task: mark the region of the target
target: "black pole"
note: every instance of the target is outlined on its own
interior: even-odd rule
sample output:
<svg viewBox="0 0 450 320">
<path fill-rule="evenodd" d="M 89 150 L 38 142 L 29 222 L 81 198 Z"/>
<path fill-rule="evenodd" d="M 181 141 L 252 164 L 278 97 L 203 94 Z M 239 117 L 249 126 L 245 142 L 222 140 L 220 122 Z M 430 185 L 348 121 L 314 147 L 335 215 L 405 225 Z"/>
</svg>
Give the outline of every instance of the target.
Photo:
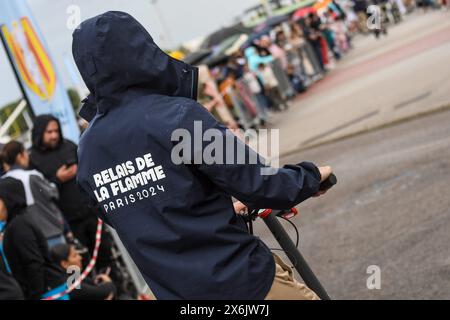
<svg viewBox="0 0 450 320">
<path fill-rule="evenodd" d="M 304 281 L 306 285 L 318 295 L 321 300 L 331 300 L 329 296 L 297 248 L 281 224 L 276 216 L 277 212 L 273 212 L 265 218 L 263 220 L 274 236 Z"/>
<path fill-rule="evenodd" d="M 33 117 L 35 116 L 35 115 L 32 109 L 29 99 L 27 95 L 19 74 L 16 68 L 15 67 L 14 60 L 9 49 L 8 50 L 8 45 L 3 33 L 1 30 L 1 28 L 2 30 L 4 25 L 0 25 L 0 38 L 11 66 L 12 68 L 18 84 L 23 96 L 23 100 L 24 98 L 27 104 L 28 108 L 28 109 Z"/>
</svg>

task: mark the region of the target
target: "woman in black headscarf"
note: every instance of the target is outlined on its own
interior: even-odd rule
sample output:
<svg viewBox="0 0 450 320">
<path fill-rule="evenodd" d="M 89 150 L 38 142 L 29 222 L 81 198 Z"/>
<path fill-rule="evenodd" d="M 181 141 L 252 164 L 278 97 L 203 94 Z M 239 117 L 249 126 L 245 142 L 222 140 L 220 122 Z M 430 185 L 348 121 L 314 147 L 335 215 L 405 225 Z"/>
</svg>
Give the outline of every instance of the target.
<svg viewBox="0 0 450 320">
<path fill-rule="evenodd" d="M 51 262 L 48 249 L 47 242 L 42 232 L 25 211 L 26 203 L 25 191 L 20 181 L 10 178 L 5 178 L 0 180 L 0 221 L 6 222 L 3 244 L 5 254 L 13 275 L 20 285 L 27 299 L 41 299 L 42 295 L 54 288 L 58 287 L 65 283 L 64 275 L 60 269 Z"/>
<path fill-rule="evenodd" d="M 2 242 L 4 228 L 10 215 L 12 216 L 11 212 L 20 212 L 26 205 L 25 192 L 21 183 L 15 179 L 9 178 L 4 179 L 0 179 L 0 300 L 23 300 L 24 296 L 20 287 L 16 280 L 13 277 L 11 273 L 5 256 L 3 250 L 3 240 Z"/>
</svg>

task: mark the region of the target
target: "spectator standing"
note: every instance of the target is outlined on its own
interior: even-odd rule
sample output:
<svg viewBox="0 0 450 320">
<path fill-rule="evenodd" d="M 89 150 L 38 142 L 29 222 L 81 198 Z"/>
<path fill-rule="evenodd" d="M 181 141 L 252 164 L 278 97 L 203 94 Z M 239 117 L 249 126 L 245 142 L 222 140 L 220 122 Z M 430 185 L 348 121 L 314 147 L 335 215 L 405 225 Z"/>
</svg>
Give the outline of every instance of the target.
<svg viewBox="0 0 450 320">
<path fill-rule="evenodd" d="M 76 182 L 76 177 L 78 168 L 77 147 L 74 143 L 63 138 L 60 124 L 58 119 L 50 115 L 43 115 L 36 118 L 32 132 L 32 147 L 30 157 L 30 167 L 39 171 L 50 181 L 54 183 L 58 186 L 60 197 L 57 203 L 68 223 L 75 237 L 92 253 L 95 245 L 95 238 L 97 226 L 97 213 L 84 198 L 79 189 Z M 112 244 L 109 236 L 105 231 L 102 235 L 102 243 L 100 247 L 97 264 L 97 268 L 102 269 L 111 266 L 111 253 L 110 249 Z"/>
<path fill-rule="evenodd" d="M 25 191 L 20 181 L 10 178 L 5 178 L 0 181 L 0 205 L 3 209 L 0 215 L 0 220 L 6 223 L 3 243 L 5 255 L 11 269 L 12 274 L 20 285 L 26 298 L 36 300 L 41 299 L 44 294 L 51 290 L 65 285 L 64 276 L 60 270 L 50 261 L 48 250 L 47 242 L 41 230 L 36 225 L 25 210 L 26 202 Z"/>
<path fill-rule="evenodd" d="M 48 243 L 49 247 L 61 243 L 65 243 L 64 230 L 65 232 L 65 222 L 61 212 L 55 203 L 58 199 L 59 195 L 57 186 L 45 179 L 41 173 L 35 170 L 26 170 L 29 166 L 29 156 L 23 145 L 16 141 L 11 141 L 3 148 L 3 160 L 9 168 L 8 172 L 5 175 L 5 177 L 10 177 L 21 181 L 25 190 L 27 205 L 26 210 L 43 233 Z"/>
<path fill-rule="evenodd" d="M 285 50 L 275 43 L 271 41 L 270 37 L 268 36 L 263 36 L 260 41 L 259 44 L 261 47 L 266 48 L 270 52 L 272 57 L 275 59 L 279 60 L 283 69 L 283 70 L 287 70 L 288 64 L 288 59 Z"/>
</svg>

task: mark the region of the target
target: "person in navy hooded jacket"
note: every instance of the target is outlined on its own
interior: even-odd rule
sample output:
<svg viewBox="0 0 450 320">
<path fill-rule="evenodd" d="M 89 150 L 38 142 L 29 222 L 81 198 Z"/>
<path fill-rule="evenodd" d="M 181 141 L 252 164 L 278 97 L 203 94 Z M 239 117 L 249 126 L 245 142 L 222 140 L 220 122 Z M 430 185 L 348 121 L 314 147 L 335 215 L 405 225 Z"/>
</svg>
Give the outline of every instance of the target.
<svg viewBox="0 0 450 320">
<path fill-rule="evenodd" d="M 101 218 L 115 229 L 157 299 L 222 300 L 228 299 L 247 300 L 278 299 L 314 299 L 316 294 L 292 280 L 292 271 L 274 257 L 268 247 L 258 238 L 247 233 L 244 221 L 235 214 L 232 197 L 253 208 L 288 209 L 319 193 L 319 186 L 331 173 L 331 167 L 318 168 L 312 163 L 285 166 L 271 175 L 263 175 L 264 169 L 268 169 L 259 158 L 254 164 L 240 164 L 233 152 L 223 152 L 219 155 L 224 161 L 205 161 L 202 156 L 210 146 L 207 139 L 197 141 L 213 129 L 218 140 L 225 137 L 246 153 L 248 159 L 256 154 L 221 124 L 202 106 L 197 103 L 197 69 L 168 56 L 157 46 L 148 32 L 131 16 L 122 12 L 108 12 L 84 21 L 73 35 L 73 54 L 81 75 L 91 93 L 80 113 L 90 124 L 81 138 L 78 151 L 79 160 L 78 183 L 94 205 L 99 205 Z M 180 139 L 183 133 L 191 134 L 192 140 L 189 150 L 178 147 L 190 139 Z M 289 292 L 283 292 L 283 285 Z"/>
</svg>

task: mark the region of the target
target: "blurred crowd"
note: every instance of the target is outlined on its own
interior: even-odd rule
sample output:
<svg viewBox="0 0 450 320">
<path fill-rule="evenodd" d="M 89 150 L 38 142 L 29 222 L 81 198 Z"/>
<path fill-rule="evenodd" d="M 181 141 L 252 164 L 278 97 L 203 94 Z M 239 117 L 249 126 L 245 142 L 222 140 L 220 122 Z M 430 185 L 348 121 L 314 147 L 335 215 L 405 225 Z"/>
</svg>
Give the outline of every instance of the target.
<svg viewBox="0 0 450 320">
<path fill-rule="evenodd" d="M 291 106 L 290 101 L 308 90 L 310 86 L 324 77 L 351 48 L 351 33 L 346 22 L 347 13 L 337 4 L 320 16 L 314 12 L 310 12 L 298 20 L 291 20 L 276 26 L 260 35 L 253 36 L 238 50 L 227 59 L 213 66 L 200 65 L 200 80 L 199 101 L 220 120 L 231 129 L 242 129 L 257 128 L 270 123 L 271 118 L 274 113 L 286 110 Z"/>
<path fill-rule="evenodd" d="M 0 291 L 0 299 L 42 299 L 64 291 L 68 288 L 72 276 L 79 276 L 89 262 L 95 246 L 98 222 L 96 208 L 92 206 L 80 191 L 76 182 L 77 166 L 77 146 L 72 142 L 64 139 L 58 119 L 50 115 L 36 117 L 32 133 L 32 148 L 28 151 L 19 141 L 12 141 L 3 146 L 0 155 L 2 174 L 0 181 L 0 232 L 1 236 Z M 135 293 L 130 293 L 124 285 L 123 273 L 117 265 L 113 240 L 109 232 L 104 229 L 95 269 L 83 283 L 80 290 L 75 290 L 61 298 L 75 300 L 94 300 L 129 299 L 136 298 Z"/>
<path fill-rule="evenodd" d="M 405 15 L 420 7 L 425 11 L 429 8 L 438 8 L 447 5 L 447 0 L 332 0 L 325 7 L 318 10 L 314 7 L 303 8 L 284 19 L 271 19 L 275 23 L 264 24 L 258 27 L 231 46 L 224 54 L 198 61 L 194 63 L 200 67 L 200 76 L 199 101 L 223 123 L 232 130 L 264 127 L 271 122 L 273 114 L 288 109 L 292 101 L 326 76 L 352 47 L 352 39 L 357 35 L 373 36 L 377 38 L 388 35 L 388 25 L 400 23 Z M 216 52 L 221 45 L 207 48 Z M 369 19 L 374 15 L 378 15 L 376 19 Z M 229 40 L 223 39 L 225 44 Z"/>
</svg>

